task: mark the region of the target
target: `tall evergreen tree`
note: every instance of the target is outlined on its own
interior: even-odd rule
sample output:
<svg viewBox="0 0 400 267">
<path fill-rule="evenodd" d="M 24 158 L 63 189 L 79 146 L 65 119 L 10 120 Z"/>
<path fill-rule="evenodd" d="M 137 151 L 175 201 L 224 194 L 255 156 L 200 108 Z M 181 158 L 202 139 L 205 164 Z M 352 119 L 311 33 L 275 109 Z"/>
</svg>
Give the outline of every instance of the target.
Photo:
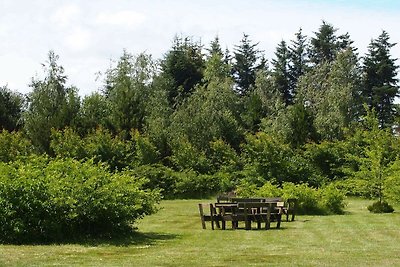
<svg viewBox="0 0 400 267">
<path fill-rule="evenodd" d="M 295 35 L 296 39 L 291 41 L 291 45 L 289 47 L 289 57 L 290 61 L 289 70 L 289 85 L 290 91 L 293 97 L 295 97 L 296 93 L 297 84 L 300 77 L 306 73 L 309 68 L 309 60 L 307 56 L 308 46 L 308 42 L 306 36 L 302 34 L 302 30 L 301 27 Z"/>
<path fill-rule="evenodd" d="M 272 67 L 273 65 L 272 73 L 274 85 L 281 94 L 283 98 L 284 104 L 288 105 L 292 103 L 292 94 L 290 86 L 289 51 L 285 41 L 282 40 L 278 45 L 276 49 L 275 55 L 275 59 L 272 60 Z"/>
<path fill-rule="evenodd" d="M 161 63 L 161 77 L 164 81 L 165 89 L 168 93 L 168 98 L 171 106 L 175 107 L 181 103 L 183 99 L 189 96 L 193 91 L 196 85 L 200 83 L 203 77 L 204 65 L 204 61 L 202 51 L 202 45 L 199 43 L 193 42 L 191 38 L 187 37 L 184 38 L 176 36 L 174 40 L 172 48 L 167 53 Z"/>
<path fill-rule="evenodd" d="M 244 34 L 240 44 L 235 47 L 234 55 L 233 74 L 235 80 L 237 85 L 236 90 L 239 95 L 245 95 L 249 93 L 250 87 L 254 86 L 256 78 L 256 71 L 264 67 L 266 61 L 262 60 L 261 51 L 257 49 L 258 43 L 253 44 L 248 35 Z"/>
<path fill-rule="evenodd" d="M 210 44 L 210 48 L 206 50 L 209 50 L 209 54 L 205 62 L 204 79 L 205 82 L 209 82 L 212 80 L 219 80 L 223 82 L 226 79 L 230 78 L 230 70 L 231 68 L 228 60 L 225 59 L 225 56 L 220 46 L 218 36 Z"/>
<path fill-rule="evenodd" d="M 212 57 L 214 55 L 220 55 L 222 58 L 224 54 L 222 50 L 220 45 L 219 38 L 220 37 L 216 36 L 213 41 L 210 42 L 210 47 L 207 49 L 206 49 L 208 52 L 208 57 Z"/>
<path fill-rule="evenodd" d="M 390 54 L 390 49 L 397 44 L 389 42 L 389 34 L 384 30 L 377 39 L 372 40 L 368 47 L 368 51 L 364 59 L 363 67 L 364 75 L 364 79 L 363 94 L 365 101 L 370 108 L 374 108 L 378 114 L 378 118 L 382 127 L 390 125 L 393 121 L 393 117 L 395 112 L 394 101 L 395 97 L 398 96 L 399 90 L 397 75 L 398 66 L 394 62 L 398 59 L 393 59 Z"/>
</svg>

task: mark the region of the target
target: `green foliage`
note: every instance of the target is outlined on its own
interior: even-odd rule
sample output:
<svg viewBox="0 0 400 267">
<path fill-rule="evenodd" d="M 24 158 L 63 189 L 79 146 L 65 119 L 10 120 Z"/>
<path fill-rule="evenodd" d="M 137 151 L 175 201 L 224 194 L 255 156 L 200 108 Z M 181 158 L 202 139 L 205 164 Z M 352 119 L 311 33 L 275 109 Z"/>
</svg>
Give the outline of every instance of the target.
<svg viewBox="0 0 400 267">
<path fill-rule="evenodd" d="M 171 130 L 175 136 L 182 134 L 188 137 L 189 141 L 199 149 L 203 150 L 207 150 L 210 142 L 217 139 L 222 139 L 233 146 L 238 147 L 241 140 L 241 128 L 239 122 L 239 115 L 238 100 L 231 87 L 233 85 L 229 79 L 225 79 L 223 82 L 217 81 L 211 81 L 206 85 L 198 88 L 196 92 L 185 101 L 174 114 L 173 121 L 171 125 Z"/>
<path fill-rule="evenodd" d="M 311 38 L 311 44 L 309 52 L 310 56 L 310 61 L 316 65 L 321 63 L 333 61 L 341 50 L 349 49 L 353 42 L 350 38 L 348 34 L 337 36 L 336 34 L 337 30 L 330 24 L 324 21 L 317 32 L 313 32 L 315 33 L 315 37 Z"/>
<path fill-rule="evenodd" d="M 363 63 L 364 78 L 363 80 L 364 84 L 362 94 L 369 108 L 374 108 L 378 114 L 379 122 L 382 127 L 388 127 L 393 123 L 394 109 L 394 102 L 395 98 L 398 94 L 399 89 L 397 75 L 397 70 L 399 66 L 396 65 L 396 59 L 391 58 L 390 53 L 390 49 L 397 44 L 389 42 L 390 37 L 386 31 L 382 31 L 381 35 L 376 39 L 372 40 L 368 47 L 368 51 Z"/>
<path fill-rule="evenodd" d="M 297 154 L 286 144 L 274 137 L 262 132 L 260 132 L 254 135 L 246 135 L 246 142 L 242 147 L 242 155 L 245 165 L 243 174 L 247 180 L 260 185 L 268 181 L 276 180 L 280 184 L 283 182 L 296 182 L 294 183 L 308 182 L 313 185 L 318 186 L 322 184 L 323 180 L 315 171 L 309 163 L 304 159 L 302 155 Z"/>
<path fill-rule="evenodd" d="M 22 95 L 16 92 L 11 91 L 7 86 L 0 86 L 0 130 L 4 129 L 10 131 L 18 130 L 22 125 L 22 112 L 23 108 L 24 100 Z"/>
<path fill-rule="evenodd" d="M 298 101 L 308 107 L 314 116 L 314 126 L 320 136 L 323 140 L 340 140 L 344 138 L 344 131 L 356 117 L 360 113 L 357 99 L 359 91 L 359 69 L 357 65 L 357 59 L 350 49 L 343 52 L 339 53 L 334 61 L 325 61 L 312 69 L 301 79 L 298 85 Z"/>
<path fill-rule="evenodd" d="M 343 167 L 348 163 L 346 159 L 346 155 L 350 152 L 346 142 L 339 141 L 333 142 L 328 141 L 324 141 L 320 143 L 312 143 L 306 144 L 305 148 L 304 156 L 306 159 L 318 173 L 327 178 L 331 181 L 345 178 L 347 175 Z"/>
<path fill-rule="evenodd" d="M 209 161 L 206 156 L 204 152 L 198 149 L 194 146 L 185 138 L 178 138 L 174 140 L 172 146 L 171 144 L 172 150 L 172 154 L 169 159 L 173 165 L 176 169 L 181 171 L 189 169 L 196 171 L 200 173 L 208 173 L 211 167 Z"/>
<path fill-rule="evenodd" d="M 349 169 L 349 174 L 356 179 L 363 179 L 368 181 L 370 185 L 370 192 L 373 192 L 373 196 L 379 198 L 380 202 L 384 197 L 385 199 L 386 181 L 390 172 L 390 164 L 395 161 L 400 149 L 399 140 L 392 135 L 389 129 L 380 129 L 377 115 L 373 110 L 371 111 L 367 110 L 367 114 L 364 118 L 363 127 L 357 130 L 353 137 L 349 140 L 351 144 L 360 153 L 354 154 L 349 154 L 347 157 L 357 163 L 357 168 Z"/>
<path fill-rule="evenodd" d="M 32 157 L 25 162 L 19 161 L 8 164 L 0 163 L 0 242 L 26 242 L 53 241 L 77 237 L 83 235 L 111 235 L 116 231 L 124 230 L 137 220 L 156 211 L 155 205 L 158 199 L 158 191 L 142 190 L 145 180 L 137 178 L 127 171 L 112 174 L 108 171 L 108 167 L 102 164 L 95 164 L 91 161 L 83 162 L 72 159 L 57 159 L 51 160 L 44 157 Z"/>
<path fill-rule="evenodd" d="M 264 131 L 270 132 L 278 136 L 283 139 L 285 143 L 290 144 L 292 148 L 299 148 L 308 142 L 318 140 L 318 136 L 315 129 L 314 124 L 314 117 L 309 108 L 299 103 L 294 104 L 289 106 L 284 109 L 279 110 L 276 116 L 271 117 L 268 119 L 262 121 L 262 127 Z"/>
<path fill-rule="evenodd" d="M 96 92 L 84 97 L 82 103 L 79 116 L 80 117 L 79 122 L 78 129 L 79 133 L 83 134 L 87 134 L 99 127 L 104 128 L 111 128 L 110 121 L 109 122 L 110 116 L 110 103 L 107 98 L 103 95 L 97 92 Z"/>
<path fill-rule="evenodd" d="M 105 94 L 109 102 L 110 112 L 110 122 L 117 131 L 124 131 L 128 132 L 131 128 L 142 130 L 144 126 L 144 119 L 146 115 L 147 104 L 149 99 L 150 90 L 152 81 L 155 75 L 156 65 L 150 56 L 143 53 L 136 56 L 131 55 L 125 50 L 116 66 L 107 70 L 106 77 Z"/>
<path fill-rule="evenodd" d="M 107 163 L 113 171 L 116 169 L 121 170 L 130 166 L 136 166 L 155 163 L 159 161 L 159 154 L 155 146 L 151 143 L 149 139 L 140 134 L 137 130 L 132 130 L 130 134 L 131 139 L 126 140 L 120 135 L 114 136 L 107 130 L 100 128 L 90 133 L 86 136 L 82 138 L 73 129 L 67 128 L 63 131 L 52 131 L 51 148 L 57 157 L 69 157 L 77 159 L 89 159 L 93 158 L 95 162 L 100 162 Z"/>
<path fill-rule="evenodd" d="M 193 41 L 191 38 L 187 37 L 183 38 L 183 37 L 176 36 L 174 40 L 172 48 L 167 53 L 161 63 L 161 76 L 166 83 L 165 89 L 168 93 L 168 99 L 171 106 L 176 107 L 188 96 L 194 91 L 196 85 L 200 83 L 203 78 L 204 62 L 202 52 L 202 45 Z"/>
<path fill-rule="evenodd" d="M 175 172 L 176 182 L 175 186 L 174 195 L 177 197 L 191 198 L 195 197 L 202 198 L 209 197 L 217 192 L 223 191 L 221 184 L 221 179 L 217 176 L 206 174 L 199 174 L 190 170 L 188 171 Z"/>
<path fill-rule="evenodd" d="M 393 203 L 400 203 L 400 159 L 397 158 L 394 162 L 389 165 L 384 182 L 384 191 L 383 191 L 385 198 L 389 200 Z"/>
<path fill-rule="evenodd" d="M 240 197 L 283 197 L 283 199 L 296 199 L 296 213 L 301 214 L 342 214 L 346 205 L 345 202 L 345 196 L 343 192 L 331 185 L 318 189 L 313 188 L 306 184 L 297 184 L 285 182 L 281 188 L 271 182 L 267 182 L 261 186 L 247 182 L 243 182 L 237 187 L 236 192 Z"/>
<path fill-rule="evenodd" d="M 371 198 L 376 197 L 376 192 L 374 189 L 372 182 L 364 179 L 348 178 L 349 179 L 335 181 L 332 184 L 341 191 L 345 193 L 345 195 L 349 196 L 353 196 L 366 198 L 370 199 Z"/>
<path fill-rule="evenodd" d="M 242 164 L 238 154 L 231 146 L 222 140 L 218 139 L 210 143 L 210 149 L 206 155 L 210 162 L 211 166 L 211 172 L 214 173 L 219 171 L 231 173 L 240 170 Z"/>
<path fill-rule="evenodd" d="M 25 125 L 25 129 L 33 145 L 41 152 L 50 152 L 50 141 L 51 129 L 61 129 L 67 126 L 71 126 L 76 125 L 80 106 L 80 101 L 77 93 L 77 89 L 73 87 L 66 87 L 66 82 L 67 78 L 64 74 L 64 68 L 57 63 L 59 57 L 51 50 L 48 55 L 48 61 L 44 67 L 46 76 L 43 80 L 37 79 L 33 79 L 30 85 L 33 90 L 28 97 L 28 110 L 24 113 Z"/>
<path fill-rule="evenodd" d="M 274 86 L 278 92 L 282 95 L 283 99 L 281 100 L 287 105 L 292 104 L 293 97 L 290 86 L 289 59 L 289 51 L 286 42 L 282 40 L 278 45 L 276 49 L 275 55 L 275 59 L 272 60 L 273 71 L 272 72 L 273 82 Z"/>
<path fill-rule="evenodd" d="M 392 213 L 394 210 L 392 206 L 390 205 L 385 201 L 377 201 L 367 207 L 370 212 L 375 213 Z"/>
<path fill-rule="evenodd" d="M 32 154 L 33 147 L 30 141 L 26 138 L 25 138 L 21 132 L 11 132 L 11 133 L 6 130 L 2 130 L 0 133 L 0 162 L 11 162 L 17 160 L 22 157 L 25 157 Z"/>
<path fill-rule="evenodd" d="M 346 206 L 345 200 L 345 196 L 344 192 L 336 188 L 333 184 L 329 184 L 329 185 L 324 187 L 321 189 L 320 198 L 320 204 L 327 212 L 328 213 L 337 214 L 341 214 L 343 213 Z"/>
<path fill-rule="evenodd" d="M 257 70 L 261 69 L 265 67 L 265 63 L 261 56 L 261 51 L 257 49 L 258 42 L 254 45 L 247 34 L 243 34 L 243 37 L 239 45 L 237 45 L 234 53 L 234 57 L 235 61 L 233 65 L 233 76 L 237 84 L 236 90 L 238 94 L 243 96 L 248 94 L 251 90 L 251 88 L 255 83 Z"/>
</svg>

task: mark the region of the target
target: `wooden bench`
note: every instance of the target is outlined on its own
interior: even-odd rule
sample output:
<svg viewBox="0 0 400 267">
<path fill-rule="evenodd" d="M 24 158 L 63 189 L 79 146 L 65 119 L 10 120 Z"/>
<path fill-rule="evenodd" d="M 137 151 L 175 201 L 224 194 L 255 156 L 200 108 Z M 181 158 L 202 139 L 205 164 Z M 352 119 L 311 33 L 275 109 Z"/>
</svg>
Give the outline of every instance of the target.
<svg viewBox="0 0 400 267">
<path fill-rule="evenodd" d="M 210 221 L 211 223 L 212 230 L 214 230 L 214 223 L 216 224 L 217 228 L 220 228 L 220 226 L 219 222 L 223 220 L 222 219 L 221 215 L 217 213 L 215 207 L 214 208 L 213 204 L 209 203 L 205 204 L 202 203 L 198 204 L 199 210 L 202 226 L 203 229 L 206 229 L 206 221 Z M 204 211 L 207 206 L 209 209 L 209 213 L 207 214 L 204 213 Z"/>
</svg>

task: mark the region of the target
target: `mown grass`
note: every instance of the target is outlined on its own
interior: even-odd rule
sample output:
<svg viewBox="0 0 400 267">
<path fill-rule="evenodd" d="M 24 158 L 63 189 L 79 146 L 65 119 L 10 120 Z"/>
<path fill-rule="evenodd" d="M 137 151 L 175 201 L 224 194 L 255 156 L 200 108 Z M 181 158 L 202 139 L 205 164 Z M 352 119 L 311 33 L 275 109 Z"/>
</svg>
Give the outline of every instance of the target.
<svg viewBox="0 0 400 267">
<path fill-rule="evenodd" d="M 242 229 L 234 230 L 202 230 L 197 209 L 198 200 L 178 200 L 161 202 L 163 209 L 156 214 L 146 218 L 139 223 L 137 233 L 113 240 L 88 240 L 67 244 L 39 245 L 0 245 L 0 266 L 166 266 L 400 266 L 400 257 L 398 253 L 400 241 L 400 213 L 386 214 L 370 214 L 366 208 L 371 201 L 351 199 L 345 215 L 329 216 L 298 216 L 295 222 L 283 223 L 280 229 L 246 231 Z"/>
</svg>

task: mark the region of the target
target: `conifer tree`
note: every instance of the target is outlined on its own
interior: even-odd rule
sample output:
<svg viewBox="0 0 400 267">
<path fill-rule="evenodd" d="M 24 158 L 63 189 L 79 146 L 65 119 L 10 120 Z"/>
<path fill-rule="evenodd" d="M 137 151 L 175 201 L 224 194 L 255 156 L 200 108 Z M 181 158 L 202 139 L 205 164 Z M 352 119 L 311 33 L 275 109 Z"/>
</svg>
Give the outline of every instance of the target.
<svg viewBox="0 0 400 267">
<path fill-rule="evenodd" d="M 293 97 L 297 96 L 296 95 L 296 90 L 298 81 L 300 77 L 306 73 L 309 68 L 309 60 L 307 56 L 308 44 L 306 36 L 302 34 L 302 30 L 301 27 L 295 35 L 296 39 L 291 41 L 291 45 L 289 47 L 289 57 L 290 61 L 289 68 L 289 85 L 290 91 Z"/>
<path fill-rule="evenodd" d="M 237 85 L 236 88 L 237 93 L 242 96 L 247 95 L 249 92 L 251 87 L 254 86 L 256 78 L 256 71 L 264 67 L 265 61 L 261 59 L 261 51 L 257 49 L 258 43 L 253 44 L 251 40 L 249 39 L 249 35 L 243 33 L 243 37 L 240 44 L 235 47 L 234 56 L 235 60 L 233 66 L 233 75 Z"/>
<path fill-rule="evenodd" d="M 397 75 L 397 71 L 398 67 L 395 63 L 396 59 L 393 59 L 390 54 L 390 49 L 397 44 L 389 42 L 389 34 L 384 30 L 377 39 L 373 39 L 369 45 L 367 54 L 364 59 L 363 67 L 364 75 L 363 97 L 369 108 L 374 108 L 378 114 L 378 117 L 381 127 L 389 126 L 393 121 L 393 117 L 395 112 L 394 101 L 395 98 L 398 94 L 399 89 Z"/>
<path fill-rule="evenodd" d="M 168 96 L 168 99 L 172 107 L 176 107 L 178 105 L 193 92 L 195 85 L 199 84 L 203 78 L 204 62 L 202 52 L 202 45 L 193 41 L 188 37 L 185 38 L 176 36 L 174 40 L 173 45 L 169 52 L 165 56 L 161 63 L 161 77 L 164 81 Z"/>
<path fill-rule="evenodd" d="M 284 103 L 288 105 L 292 103 L 292 94 L 290 86 L 289 62 L 289 51 L 285 41 L 282 40 L 278 45 L 276 49 L 275 55 L 275 59 L 272 60 L 272 67 L 273 65 L 272 73 L 274 85 L 280 93 L 282 95 Z"/>
</svg>

